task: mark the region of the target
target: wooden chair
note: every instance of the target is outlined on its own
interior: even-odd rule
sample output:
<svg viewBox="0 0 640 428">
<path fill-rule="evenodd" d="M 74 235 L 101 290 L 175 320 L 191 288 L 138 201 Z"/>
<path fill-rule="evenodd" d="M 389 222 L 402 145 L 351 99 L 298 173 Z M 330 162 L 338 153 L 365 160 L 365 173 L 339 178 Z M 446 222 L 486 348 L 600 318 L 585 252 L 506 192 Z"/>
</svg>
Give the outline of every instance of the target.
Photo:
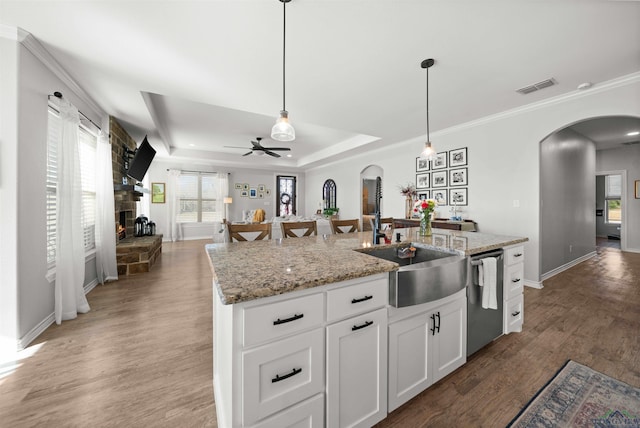
<svg viewBox="0 0 640 428">
<path fill-rule="evenodd" d="M 333 234 L 347 233 L 360 232 L 360 223 L 358 219 L 347 219 L 343 220 L 335 219 L 331 219 L 331 227 Z M 350 228 L 347 230 L 341 228 Z"/>
<path fill-rule="evenodd" d="M 394 219 L 391 217 L 387 218 L 381 218 L 380 221 L 380 226 L 381 230 L 383 230 L 385 225 L 388 224 L 392 227 L 390 228 L 394 228 Z M 370 222 L 371 229 L 369 230 L 373 230 L 374 226 L 374 219 L 371 219 Z"/>
<path fill-rule="evenodd" d="M 282 234 L 283 238 L 293 237 L 310 236 L 317 236 L 317 224 L 315 220 L 313 221 L 289 222 L 281 222 Z M 301 234 L 296 234 L 293 230 L 301 230 L 297 233 L 303 233 Z"/>
<path fill-rule="evenodd" d="M 247 237 L 243 236 L 244 233 L 250 234 L 251 233 L 259 232 L 257 236 L 250 240 L 256 240 L 271 239 L 271 223 L 235 224 L 227 223 L 227 225 L 229 236 L 229 242 L 234 242 L 234 238 L 237 242 L 244 241 L 248 241 Z"/>
</svg>

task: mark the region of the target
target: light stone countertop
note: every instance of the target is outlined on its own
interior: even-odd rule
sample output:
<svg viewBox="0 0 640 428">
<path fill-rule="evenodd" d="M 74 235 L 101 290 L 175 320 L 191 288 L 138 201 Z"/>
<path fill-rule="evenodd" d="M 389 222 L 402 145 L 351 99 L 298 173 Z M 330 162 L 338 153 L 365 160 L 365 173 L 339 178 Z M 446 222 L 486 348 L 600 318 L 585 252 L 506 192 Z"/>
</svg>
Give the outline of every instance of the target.
<svg viewBox="0 0 640 428">
<path fill-rule="evenodd" d="M 223 304 L 232 304 L 372 275 L 397 270 L 398 264 L 365 254 L 367 248 L 371 248 L 372 232 L 354 233 L 245 242 L 206 245 L 205 249 L 208 255 L 217 291 Z M 434 228 L 432 237 L 417 237 L 418 228 L 407 228 L 394 230 L 402 235 L 402 242 L 387 245 L 405 245 L 409 242 L 455 251 L 465 255 L 471 255 L 528 241 L 528 238 L 438 229 Z"/>
</svg>

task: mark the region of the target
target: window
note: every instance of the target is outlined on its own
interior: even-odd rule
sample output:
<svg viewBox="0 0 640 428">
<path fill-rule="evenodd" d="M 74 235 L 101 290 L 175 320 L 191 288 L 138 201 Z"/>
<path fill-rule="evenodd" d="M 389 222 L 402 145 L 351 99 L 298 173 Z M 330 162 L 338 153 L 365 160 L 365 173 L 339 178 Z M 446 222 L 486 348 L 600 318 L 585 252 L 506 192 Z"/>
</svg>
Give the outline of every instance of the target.
<svg viewBox="0 0 640 428">
<path fill-rule="evenodd" d="M 217 174 L 199 173 L 182 173 L 178 178 L 178 188 L 179 210 L 176 221 L 182 223 L 207 222 L 222 221 L 223 215 L 223 211 L 217 208 L 221 205 L 222 198 L 219 194 L 222 189 Z"/>
<path fill-rule="evenodd" d="M 605 178 L 605 201 L 606 213 L 605 222 L 609 224 L 621 224 L 621 204 L 622 184 L 621 175 L 607 175 Z"/>
<path fill-rule="evenodd" d="M 276 216 L 291 215 L 296 215 L 296 176 L 276 176 L 277 183 L 276 196 L 277 203 Z"/>
<path fill-rule="evenodd" d="M 82 225 L 84 233 L 84 242 L 85 252 L 95 248 L 95 214 L 96 192 L 95 167 L 97 136 L 80 124 L 78 131 L 79 152 L 81 167 L 82 207 Z M 57 110 L 49 105 L 47 148 L 46 195 L 46 230 L 47 262 L 50 267 L 54 266 L 56 255 L 56 219 L 57 197 L 56 193 L 58 173 L 58 147 L 62 123 Z"/>
</svg>

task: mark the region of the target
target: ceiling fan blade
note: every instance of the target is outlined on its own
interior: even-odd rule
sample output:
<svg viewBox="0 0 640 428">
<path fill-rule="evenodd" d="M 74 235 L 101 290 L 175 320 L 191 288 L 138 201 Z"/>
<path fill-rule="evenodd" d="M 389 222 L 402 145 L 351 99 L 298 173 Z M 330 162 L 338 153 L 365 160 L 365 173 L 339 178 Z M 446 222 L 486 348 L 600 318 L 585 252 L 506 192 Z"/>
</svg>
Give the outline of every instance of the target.
<svg viewBox="0 0 640 428">
<path fill-rule="evenodd" d="M 267 147 L 264 149 L 275 151 L 290 151 L 291 149 L 292 148 L 278 147 Z"/>
<path fill-rule="evenodd" d="M 250 151 L 246 153 L 241 156 L 247 156 L 252 154 L 253 152 L 254 151 Z"/>
<path fill-rule="evenodd" d="M 265 153 L 269 155 L 275 157 L 279 157 L 277 158 L 281 157 L 280 155 L 271 151 L 267 149 L 264 149 Z"/>
<path fill-rule="evenodd" d="M 246 147 L 232 146 L 223 146 L 226 148 L 233 148 L 246 149 L 250 150 L 251 149 Z"/>
</svg>

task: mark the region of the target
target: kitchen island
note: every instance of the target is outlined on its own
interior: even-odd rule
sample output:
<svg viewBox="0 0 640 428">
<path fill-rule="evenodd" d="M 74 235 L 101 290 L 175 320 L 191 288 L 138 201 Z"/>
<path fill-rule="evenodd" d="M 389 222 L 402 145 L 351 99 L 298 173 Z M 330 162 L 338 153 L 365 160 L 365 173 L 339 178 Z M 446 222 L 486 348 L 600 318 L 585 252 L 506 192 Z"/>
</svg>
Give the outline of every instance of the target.
<svg viewBox="0 0 640 428">
<path fill-rule="evenodd" d="M 396 350 L 403 349 L 402 335 L 393 336 L 388 303 L 389 273 L 398 269 L 398 264 L 365 254 L 371 247 L 371 232 L 356 233 L 291 239 L 207 245 L 206 250 L 212 267 L 214 292 L 214 388 L 219 426 L 288 426 L 303 422 L 308 426 L 371 426 L 385 417 L 388 410 L 388 390 L 396 391 L 393 407 L 415 395 L 415 391 L 398 390 L 399 380 L 389 374 L 398 370 L 387 367 L 395 353 L 387 347 L 393 342 Z M 410 312 L 394 316 L 395 326 L 404 328 L 433 315 L 433 339 L 429 339 L 429 348 L 444 349 L 441 355 L 456 355 L 433 369 L 424 366 L 426 381 L 419 384 L 422 389 L 432 383 L 436 372 L 440 378 L 465 363 L 466 313 L 466 296 L 463 289 L 454 296 L 410 308 Z M 435 247 L 467 256 L 499 248 L 517 248 L 520 257 L 524 238 L 434 229 L 432 237 L 417 237 L 417 229 L 403 229 L 401 242 L 386 246 L 414 244 Z M 456 333 L 452 341 L 440 334 L 440 323 L 447 335 Z M 429 364 L 436 355 L 428 354 Z"/>
</svg>

